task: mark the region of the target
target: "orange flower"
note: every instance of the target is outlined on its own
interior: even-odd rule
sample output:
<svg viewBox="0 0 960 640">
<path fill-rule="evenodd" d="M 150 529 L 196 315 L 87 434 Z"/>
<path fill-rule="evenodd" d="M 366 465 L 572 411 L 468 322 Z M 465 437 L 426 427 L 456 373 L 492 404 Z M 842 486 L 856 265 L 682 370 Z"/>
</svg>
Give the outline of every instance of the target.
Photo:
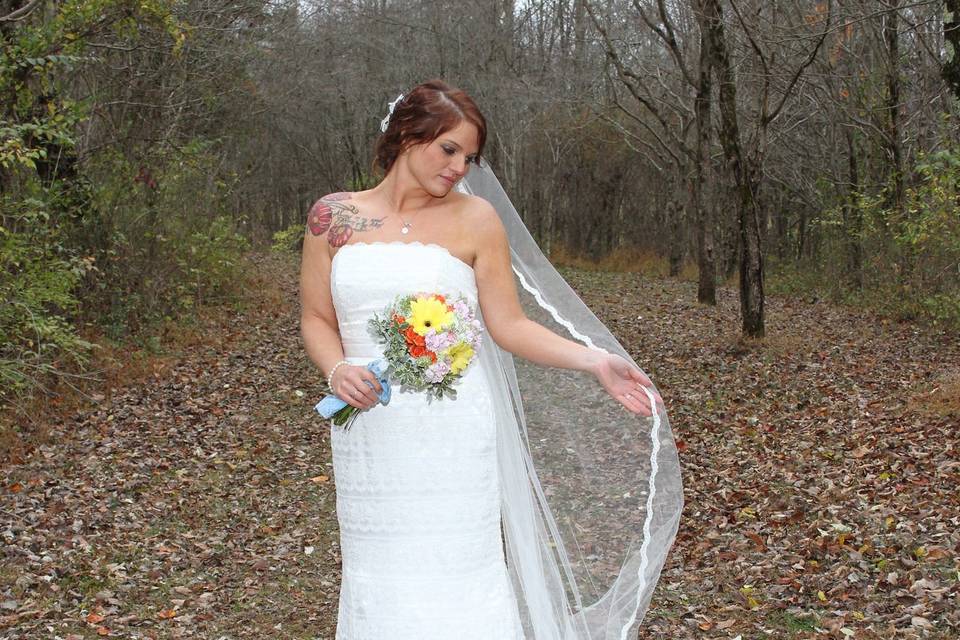
<svg viewBox="0 0 960 640">
<path fill-rule="evenodd" d="M 404 334 L 407 343 L 413 345 L 425 347 L 425 338 L 421 336 L 414 331 L 412 327 L 408 327 Z"/>
<path fill-rule="evenodd" d="M 404 317 L 398 314 L 394 314 L 393 316 L 393 320 L 399 325 L 400 325 L 407 321 Z"/>
<path fill-rule="evenodd" d="M 445 297 L 441 294 L 435 294 L 434 296 L 437 300 L 446 305 L 447 309 L 452 312 L 455 310 L 453 305 L 446 303 Z"/>
<path fill-rule="evenodd" d="M 423 345 L 414 345 L 409 346 L 408 350 L 411 356 L 415 358 L 421 357 L 425 355 L 430 357 L 432 362 L 436 362 L 437 357 L 435 353 L 427 349 Z"/>
</svg>

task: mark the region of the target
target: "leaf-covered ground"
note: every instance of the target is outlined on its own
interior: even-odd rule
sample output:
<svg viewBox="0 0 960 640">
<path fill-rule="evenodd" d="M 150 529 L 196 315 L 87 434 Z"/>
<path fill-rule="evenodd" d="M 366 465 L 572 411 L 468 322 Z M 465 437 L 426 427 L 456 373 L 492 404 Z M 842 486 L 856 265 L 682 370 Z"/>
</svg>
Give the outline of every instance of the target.
<svg viewBox="0 0 960 640">
<path fill-rule="evenodd" d="M 565 271 L 567 278 L 653 377 L 666 401 L 682 455 L 686 501 L 678 539 L 658 586 L 641 638 L 960 638 L 960 459 L 957 443 L 960 414 L 960 345 L 956 336 L 940 335 L 810 300 L 768 298 L 768 339 L 753 343 L 738 339 L 737 291 L 722 288 L 717 308 L 699 307 L 692 283 L 643 279 L 636 275 Z M 4 466 L 0 491 L 0 638 L 64 638 L 333 638 L 339 579 L 335 500 L 327 427 L 310 412 L 324 391 L 322 377 L 305 358 L 299 338 L 295 259 L 260 258 L 247 305 L 208 324 L 198 342 L 154 363 L 149 374 L 104 390 L 89 406 L 51 425 L 48 437 L 18 463 Z"/>
</svg>

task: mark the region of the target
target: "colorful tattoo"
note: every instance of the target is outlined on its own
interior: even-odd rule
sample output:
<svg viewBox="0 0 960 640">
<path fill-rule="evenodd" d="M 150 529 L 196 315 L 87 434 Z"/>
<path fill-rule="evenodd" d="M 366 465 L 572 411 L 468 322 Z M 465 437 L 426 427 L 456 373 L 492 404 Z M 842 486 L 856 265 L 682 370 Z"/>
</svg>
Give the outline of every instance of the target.
<svg viewBox="0 0 960 640">
<path fill-rule="evenodd" d="M 353 228 L 345 224 L 337 224 L 331 228 L 328 237 L 329 244 L 334 247 L 340 247 L 347 243 L 353 232 Z"/>
<path fill-rule="evenodd" d="M 326 233 L 330 246 L 339 247 L 345 245 L 355 231 L 363 231 L 373 228 L 381 227 L 385 218 L 368 218 L 360 216 L 359 212 L 355 206 L 343 202 L 353 195 L 349 192 L 337 192 L 323 197 L 314 204 L 308 215 L 308 226 L 312 234 L 316 236 Z"/>
<path fill-rule="evenodd" d="M 321 199 L 316 202 L 311 209 L 308 215 L 308 225 L 312 234 L 316 236 L 325 233 L 330 226 L 332 217 L 332 211 L 329 205 Z"/>
</svg>

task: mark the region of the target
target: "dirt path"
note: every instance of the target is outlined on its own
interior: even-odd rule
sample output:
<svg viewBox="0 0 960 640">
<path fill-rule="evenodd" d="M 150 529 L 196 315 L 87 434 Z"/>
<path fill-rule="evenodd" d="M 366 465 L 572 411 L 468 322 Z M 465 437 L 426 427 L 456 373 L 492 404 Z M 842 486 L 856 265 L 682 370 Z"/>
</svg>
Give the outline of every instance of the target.
<svg viewBox="0 0 960 640">
<path fill-rule="evenodd" d="M 686 502 L 680 533 L 647 618 L 642 638 L 955 638 L 960 636 L 960 532 L 958 430 L 960 422 L 960 347 L 956 336 L 935 335 L 817 303 L 777 298 L 768 300 L 770 338 L 760 345 L 742 344 L 737 337 L 736 292 L 724 289 L 717 309 L 700 308 L 691 283 L 641 280 L 634 275 L 568 272 L 572 284 L 654 378 L 665 398 L 681 448 Z M 4 472 L 0 496 L 0 535 L 4 541 L 0 586 L 0 638 L 333 638 L 339 580 L 337 535 L 327 427 L 310 412 L 322 392 L 322 377 L 306 360 L 299 339 L 295 259 L 260 260 L 250 305 L 208 328 L 204 340 L 158 367 L 150 378 L 110 392 L 96 405 L 53 426 L 56 438 Z"/>
</svg>

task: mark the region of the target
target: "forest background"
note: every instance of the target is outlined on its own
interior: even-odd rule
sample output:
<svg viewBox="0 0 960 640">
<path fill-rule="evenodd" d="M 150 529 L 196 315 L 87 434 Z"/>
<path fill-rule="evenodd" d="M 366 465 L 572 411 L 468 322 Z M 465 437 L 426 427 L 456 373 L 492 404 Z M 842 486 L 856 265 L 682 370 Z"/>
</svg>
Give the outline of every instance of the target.
<svg viewBox="0 0 960 640">
<path fill-rule="evenodd" d="M 744 336 L 764 336 L 764 296 L 769 291 L 790 292 L 870 307 L 890 317 L 949 328 L 960 327 L 960 151 L 957 118 L 960 71 L 957 1 L 639 0 L 342 1 L 0 0 L 0 410 L 20 421 L 34 414 L 36 403 L 83 381 L 93 352 L 127 344 L 146 351 L 161 349 L 169 327 L 182 324 L 210 305 L 237 299 L 251 247 L 297 247 L 308 207 L 324 192 L 372 186 L 371 151 L 389 100 L 419 81 L 439 76 L 475 95 L 490 124 L 488 157 L 538 242 L 555 262 L 697 280 L 697 300 L 715 305 L 717 283 L 732 282 L 740 289 L 740 323 Z"/>
</svg>

